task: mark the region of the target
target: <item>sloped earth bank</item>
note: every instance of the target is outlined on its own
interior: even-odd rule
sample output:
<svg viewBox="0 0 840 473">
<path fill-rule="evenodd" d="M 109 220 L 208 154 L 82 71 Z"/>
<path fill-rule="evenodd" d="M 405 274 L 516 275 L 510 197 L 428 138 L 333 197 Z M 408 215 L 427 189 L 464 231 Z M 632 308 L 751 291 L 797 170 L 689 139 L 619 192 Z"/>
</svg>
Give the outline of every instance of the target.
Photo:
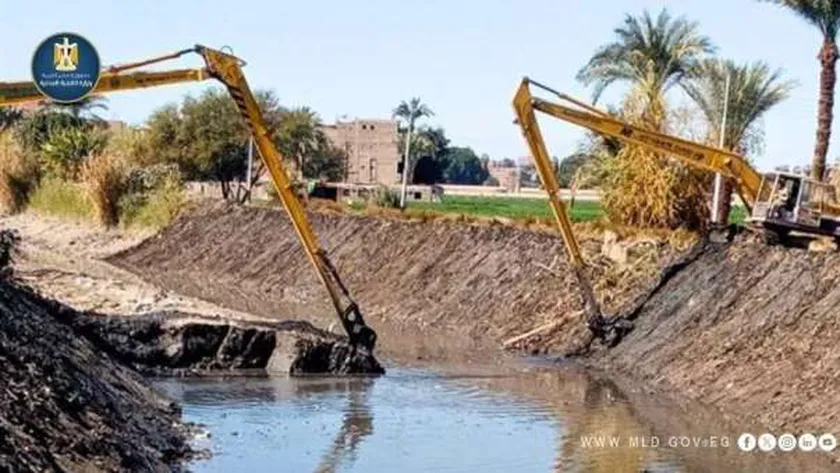
<svg viewBox="0 0 840 473">
<path fill-rule="evenodd" d="M 620 345 L 609 351 L 597 351 L 592 358 L 593 364 L 626 372 L 635 378 L 685 393 L 703 402 L 723 406 L 728 410 L 754 419 L 778 432 L 829 432 L 837 428 L 840 412 L 840 255 L 765 245 L 740 236 L 735 243 L 724 245 L 703 243 L 695 249 L 691 263 L 675 273 L 650 299 L 635 311 L 636 328 Z"/>
<path fill-rule="evenodd" d="M 190 451 L 185 441 L 187 434 L 181 425 L 179 408 L 148 386 L 137 373 L 103 354 L 75 332 L 68 322 L 78 315 L 68 307 L 43 298 L 25 287 L 0 281 L 0 425 L 0 471 L 172 471 Z"/>
<path fill-rule="evenodd" d="M 519 346 L 537 351 L 579 343 L 586 331 L 579 317 L 570 317 L 579 305 L 573 277 L 563 261 L 563 246 L 557 234 L 527 231 L 500 225 L 471 225 L 449 222 L 410 222 L 358 216 L 315 213 L 309 214 L 318 237 L 371 324 L 379 333 L 379 348 L 392 359 L 432 358 L 497 350 L 501 341 L 547 326 Z M 282 210 L 243 207 L 215 203 L 191 210 L 158 235 L 107 260 L 160 286 L 240 311 L 277 319 L 293 317 L 311 321 L 317 326 L 326 327 L 333 323 L 332 309 Z M 616 308 L 648 286 L 644 281 L 633 281 L 623 293 L 614 288 L 622 275 L 598 265 L 599 294 L 609 291 L 621 295 L 607 301 L 607 309 Z M 626 269 L 653 261 L 654 267 L 676 252 L 661 242 L 648 242 L 640 255 L 632 254 Z M 600 241 L 586 241 L 584 246 L 590 260 L 599 260 Z"/>
</svg>

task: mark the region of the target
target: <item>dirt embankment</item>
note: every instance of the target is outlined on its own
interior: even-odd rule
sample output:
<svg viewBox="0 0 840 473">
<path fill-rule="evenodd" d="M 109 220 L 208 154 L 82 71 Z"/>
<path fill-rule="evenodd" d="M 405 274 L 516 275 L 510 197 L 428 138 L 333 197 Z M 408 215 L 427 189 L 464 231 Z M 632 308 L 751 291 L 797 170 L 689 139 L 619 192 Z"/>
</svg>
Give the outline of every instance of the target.
<svg viewBox="0 0 840 473">
<path fill-rule="evenodd" d="M 185 429 L 181 426 L 178 408 L 149 387 L 136 372 L 112 360 L 75 332 L 67 322 L 77 315 L 72 309 L 41 297 L 27 288 L 0 281 L 0 427 L 0 471 L 173 471 L 189 452 Z"/>
<path fill-rule="evenodd" d="M 615 349 L 595 353 L 593 363 L 630 373 L 636 378 L 687 394 L 703 402 L 725 407 L 729 411 L 756 420 L 769 427 L 800 432 L 804 430 L 828 431 L 836 427 L 840 414 L 840 303 L 840 255 L 765 245 L 742 238 L 734 243 L 725 245 L 708 244 L 701 248 L 697 259 L 678 272 L 636 312 L 636 329 Z"/>
<path fill-rule="evenodd" d="M 553 325 L 559 316 L 572 314 L 579 305 L 573 278 L 563 260 L 563 244 L 556 234 L 534 232 L 503 226 L 473 226 L 449 222 L 416 223 L 366 217 L 312 213 L 311 219 L 320 240 L 374 328 L 381 332 L 379 342 L 388 356 L 399 357 L 408 353 L 426 357 L 453 347 L 461 351 L 480 350 L 484 344 L 498 347 L 500 341 L 548 325 L 552 328 L 527 339 L 526 348 L 560 347 L 585 329 L 576 317 L 565 324 Z M 332 323 L 332 310 L 282 210 L 238 207 L 217 204 L 196 209 L 184 215 L 159 235 L 114 256 L 108 261 L 138 274 L 160 286 L 249 313 L 276 318 L 303 317 L 322 327 Z M 600 266 L 596 269 L 600 291 L 618 293 L 616 274 Z M 644 257 L 659 261 L 674 252 L 664 245 L 654 243 Z M 584 246 L 592 261 L 600 251 L 600 241 L 587 241 Z M 626 287 L 641 289 L 646 284 L 631 281 Z M 622 300 L 609 300 L 607 306 L 617 307 Z M 642 255 L 631 255 L 630 268 Z M 406 331 L 416 336 L 403 336 Z"/>
</svg>

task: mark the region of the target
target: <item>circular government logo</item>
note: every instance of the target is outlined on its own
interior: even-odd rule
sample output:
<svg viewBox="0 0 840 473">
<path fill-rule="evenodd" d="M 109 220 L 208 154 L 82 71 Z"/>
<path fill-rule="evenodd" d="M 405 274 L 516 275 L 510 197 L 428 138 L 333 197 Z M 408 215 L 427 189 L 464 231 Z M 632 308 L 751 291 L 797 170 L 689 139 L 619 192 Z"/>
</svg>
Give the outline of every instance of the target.
<svg viewBox="0 0 840 473">
<path fill-rule="evenodd" d="M 32 74 L 36 88 L 44 95 L 55 102 L 70 103 L 81 100 L 95 88 L 100 76 L 100 59 L 96 50 L 88 40 L 76 33 L 58 33 L 47 38 L 36 48 L 32 61 Z"/>
</svg>

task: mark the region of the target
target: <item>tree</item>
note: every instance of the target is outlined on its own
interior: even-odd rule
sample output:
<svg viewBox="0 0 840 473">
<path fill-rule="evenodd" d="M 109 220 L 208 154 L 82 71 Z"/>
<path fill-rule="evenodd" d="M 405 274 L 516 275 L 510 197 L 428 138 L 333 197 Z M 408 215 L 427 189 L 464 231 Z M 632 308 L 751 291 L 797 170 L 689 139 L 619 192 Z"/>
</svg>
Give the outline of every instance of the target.
<svg viewBox="0 0 840 473">
<path fill-rule="evenodd" d="M 146 123 L 150 149 L 154 150 L 152 163 L 176 163 L 186 179 L 219 181 L 224 198 L 242 200 L 247 198 L 253 185 L 257 182 L 263 172 L 263 165 L 258 154 L 254 154 L 254 167 L 250 182 L 244 182 L 247 168 L 250 131 L 230 96 L 222 89 L 210 89 L 197 98 L 187 96 L 181 106 L 170 104 L 155 111 Z M 274 94 L 268 91 L 257 91 L 255 96 L 267 126 L 267 131 L 275 145 L 298 177 L 340 179 L 343 175 L 346 155 L 330 146 L 320 126 L 320 121 L 316 113 L 305 107 L 289 110 L 282 107 Z"/>
<path fill-rule="evenodd" d="M 446 158 L 447 166 L 444 172 L 444 178 L 445 182 L 453 184 L 476 185 L 481 185 L 486 181 L 490 175 L 486 167 L 482 161 L 470 147 L 453 147 L 446 150 Z"/>
<path fill-rule="evenodd" d="M 342 149 L 331 145 L 324 140 L 310 157 L 306 160 L 303 172 L 304 177 L 314 179 L 324 179 L 328 181 L 336 182 L 343 181 L 345 177 L 345 164 L 348 158 L 347 153 Z"/>
<path fill-rule="evenodd" d="M 150 147 L 155 153 L 154 163 L 176 163 L 186 179 L 201 180 L 216 180 L 220 182 L 224 198 L 234 198 L 232 182 L 243 180 L 247 166 L 247 145 L 250 132 L 233 101 L 223 89 L 214 88 L 208 90 L 198 97 L 187 96 L 180 105 L 169 104 L 153 112 L 146 124 Z M 259 91 L 256 95 L 269 127 L 276 126 L 277 117 L 281 111 L 272 94 Z M 269 133 L 277 131 L 270 128 Z"/>
<path fill-rule="evenodd" d="M 836 0 L 760 0 L 778 5 L 789 9 L 806 21 L 819 29 L 822 35 L 823 43 L 818 56 L 821 65 L 818 122 L 814 152 L 812 160 L 812 177 L 820 181 L 824 178 L 827 154 L 830 140 L 833 117 L 834 93 L 836 82 L 836 65 L 838 58 L 837 34 L 840 27 L 840 1 Z"/>
<path fill-rule="evenodd" d="M 23 115 L 21 110 L 17 108 L 11 107 L 0 107 L 0 132 L 5 131 L 21 119 Z"/>
<path fill-rule="evenodd" d="M 220 182 L 224 199 L 231 198 L 232 182 L 244 176 L 247 165 L 247 152 L 248 130 L 232 99 L 221 89 L 214 88 L 208 90 L 198 98 L 187 96 L 181 106 L 180 112 L 181 120 L 178 136 L 181 147 L 180 161 L 186 168 L 187 174 L 202 179 L 212 179 Z"/>
<path fill-rule="evenodd" d="M 39 154 L 43 146 L 49 139 L 51 134 L 60 132 L 66 129 L 75 128 L 82 128 L 90 126 L 86 120 L 68 114 L 56 112 L 48 109 L 44 109 L 25 117 L 20 120 L 14 130 L 17 140 L 25 150 Z"/>
<path fill-rule="evenodd" d="M 585 85 L 594 86 L 594 100 L 598 99 L 606 88 L 616 83 L 624 82 L 630 85 L 629 93 L 625 95 L 621 109 L 622 118 L 638 126 L 657 131 L 667 131 L 668 121 L 665 93 L 695 72 L 703 56 L 714 51 L 710 40 L 700 33 L 698 25 L 683 18 L 673 18 L 665 9 L 654 18 L 646 11 L 640 16 L 626 15 L 621 26 L 614 30 L 616 40 L 599 48 L 577 76 Z M 622 146 L 614 157 L 605 152 L 599 161 L 603 192 L 602 201 L 609 218 L 622 224 L 657 227 L 683 227 L 695 228 L 703 226 L 707 217 L 706 200 L 708 180 L 704 174 L 689 169 L 678 163 L 668 163 L 660 156 L 637 146 Z"/>
<path fill-rule="evenodd" d="M 710 59 L 704 61 L 697 75 L 684 84 L 684 89 L 701 110 L 708 122 L 709 138 L 716 146 L 720 143 L 720 126 L 726 109 L 726 126 L 723 147 L 743 155 L 748 155 L 751 135 L 755 135 L 760 127 L 759 119 L 773 107 L 787 98 L 794 85 L 791 81 L 782 81 L 780 70 L 771 70 L 767 64 L 761 62 L 739 65 L 730 60 Z M 723 190 L 717 211 L 721 222 L 727 222 L 731 208 L 732 183 L 727 179 L 724 183 Z M 730 83 L 728 105 L 725 90 L 728 76 Z"/>
<path fill-rule="evenodd" d="M 617 82 L 628 82 L 642 101 L 642 116 L 650 125 L 658 129 L 664 119 L 664 93 L 694 71 L 702 56 L 714 51 L 711 41 L 699 32 L 699 25 L 684 18 L 673 18 L 664 8 L 654 19 L 647 10 L 640 16 L 626 15 L 622 26 L 615 29 L 616 40 L 599 48 L 586 65 L 578 72 L 578 80 L 589 86 L 594 86 L 593 101 L 597 102 L 603 92 L 611 85 Z"/>
<path fill-rule="evenodd" d="M 409 102 L 403 101 L 393 110 L 393 116 L 402 120 L 407 123 L 407 131 L 405 153 L 403 161 L 403 172 L 400 207 L 405 209 L 405 203 L 407 188 L 408 176 L 412 168 L 410 156 L 411 144 L 411 136 L 416 120 L 425 117 L 429 117 L 434 115 L 431 109 L 426 105 L 422 103 L 420 97 L 413 97 Z"/>
<path fill-rule="evenodd" d="M 275 136 L 281 151 L 293 164 L 298 178 L 318 176 L 307 176 L 307 160 L 320 153 L 326 146 L 326 141 L 323 131 L 319 128 L 320 120 L 315 112 L 307 107 L 300 107 L 282 114 L 277 132 Z"/>
<path fill-rule="evenodd" d="M 434 184 L 442 181 L 447 164 L 446 159 L 446 152 L 449 146 L 449 139 L 445 136 L 445 132 L 441 127 L 433 128 L 422 125 L 412 137 L 411 149 L 414 157 L 413 164 L 409 174 L 411 183 L 418 184 Z M 399 148 L 401 155 L 405 156 L 405 141 L 401 141 Z"/>
<path fill-rule="evenodd" d="M 577 152 L 561 160 L 558 167 L 557 178 L 561 187 L 566 188 L 570 187 L 578 171 L 593 163 L 595 159 L 592 155 L 585 153 Z"/>
<path fill-rule="evenodd" d="M 84 118 L 96 121 L 104 121 L 96 112 L 99 111 L 107 111 L 109 107 L 107 106 L 108 101 L 107 97 L 100 95 L 89 95 L 78 101 L 66 104 L 53 102 L 49 104 L 48 108 L 59 112 L 67 113 L 76 118 Z"/>
</svg>

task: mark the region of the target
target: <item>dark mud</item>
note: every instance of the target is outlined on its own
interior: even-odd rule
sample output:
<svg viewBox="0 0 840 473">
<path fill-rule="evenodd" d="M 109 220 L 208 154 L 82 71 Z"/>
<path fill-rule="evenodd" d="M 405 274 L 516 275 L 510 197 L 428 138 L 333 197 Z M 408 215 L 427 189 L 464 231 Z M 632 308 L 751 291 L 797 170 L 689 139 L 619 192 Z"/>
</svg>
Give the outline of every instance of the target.
<svg viewBox="0 0 840 473">
<path fill-rule="evenodd" d="M 81 315 L 72 321 L 77 331 L 115 359 L 149 375 L 217 375 L 256 370 L 273 374 L 330 374 L 339 375 L 362 374 L 381 374 L 385 371 L 372 354 L 352 348 L 344 338 L 315 328 L 307 322 L 289 321 L 266 324 L 235 322 L 172 312 L 127 317 L 111 317 L 91 315 Z"/>
<path fill-rule="evenodd" d="M 0 471 L 173 471 L 191 452 L 186 442 L 187 432 L 181 424 L 178 407 L 151 388 L 136 372 L 105 355 L 77 333 L 69 323 L 79 315 L 68 307 L 43 298 L 29 289 L 6 281 L 0 281 L 0 424 Z"/>
</svg>

